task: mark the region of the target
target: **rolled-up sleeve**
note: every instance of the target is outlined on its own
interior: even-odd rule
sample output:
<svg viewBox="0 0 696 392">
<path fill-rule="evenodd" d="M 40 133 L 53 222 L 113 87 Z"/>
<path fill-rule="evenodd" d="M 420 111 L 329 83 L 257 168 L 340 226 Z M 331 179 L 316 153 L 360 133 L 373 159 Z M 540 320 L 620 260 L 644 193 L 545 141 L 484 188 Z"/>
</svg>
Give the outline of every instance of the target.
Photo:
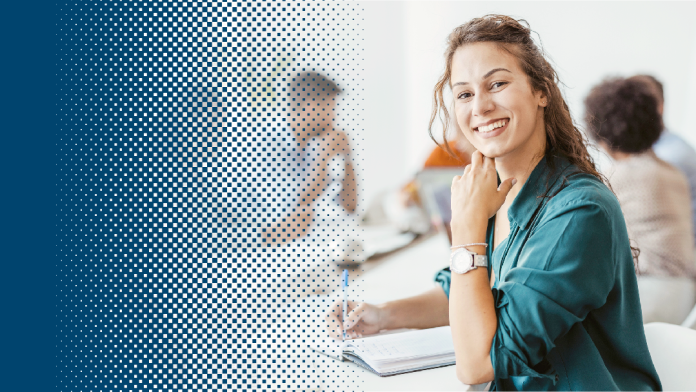
<svg viewBox="0 0 696 392">
<path fill-rule="evenodd" d="M 449 300 L 449 296 L 451 279 L 451 272 L 449 266 L 437 272 L 435 279 L 436 284 L 440 285 Z"/>
<path fill-rule="evenodd" d="M 498 324 L 491 349 L 491 359 L 496 379 L 504 379 L 514 376 L 544 377 L 554 380 L 554 370 L 539 365 L 553 347 L 557 338 L 567 333 L 575 323 L 582 322 L 591 310 L 601 307 L 605 303 L 614 281 L 615 263 L 611 226 L 607 213 L 601 206 L 585 200 L 574 200 L 558 206 L 549 206 L 549 212 L 531 233 L 519 254 L 518 264 L 501 279 L 493 291 Z M 546 368 L 541 374 L 538 368 Z"/>
</svg>

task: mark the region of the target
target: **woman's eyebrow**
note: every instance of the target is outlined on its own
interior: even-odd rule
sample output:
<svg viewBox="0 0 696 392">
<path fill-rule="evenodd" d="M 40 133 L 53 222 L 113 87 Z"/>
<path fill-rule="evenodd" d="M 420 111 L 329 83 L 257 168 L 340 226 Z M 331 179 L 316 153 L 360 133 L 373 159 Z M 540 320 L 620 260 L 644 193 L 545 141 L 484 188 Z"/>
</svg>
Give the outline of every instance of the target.
<svg viewBox="0 0 696 392">
<path fill-rule="evenodd" d="M 497 72 L 501 71 L 505 71 L 511 73 L 513 73 L 507 69 L 503 68 L 496 68 L 489 71 L 484 75 L 482 79 L 485 79 Z M 457 82 L 452 85 L 452 87 L 454 87 L 458 85 L 465 85 L 469 83 L 467 82 Z"/>
</svg>

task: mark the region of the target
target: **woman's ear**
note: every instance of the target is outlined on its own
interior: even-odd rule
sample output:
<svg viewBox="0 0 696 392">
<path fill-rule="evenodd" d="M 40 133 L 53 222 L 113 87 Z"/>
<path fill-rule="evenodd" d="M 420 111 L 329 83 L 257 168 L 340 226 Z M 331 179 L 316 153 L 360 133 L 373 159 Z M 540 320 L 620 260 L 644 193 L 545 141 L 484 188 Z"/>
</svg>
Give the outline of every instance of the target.
<svg viewBox="0 0 696 392">
<path fill-rule="evenodd" d="M 538 105 L 541 107 L 547 107 L 548 103 L 548 98 L 546 94 L 542 91 L 540 93 L 539 91 Z"/>
<path fill-rule="evenodd" d="M 550 91 L 548 83 L 543 83 L 538 90 L 534 88 L 532 89 L 533 93 L 533 94 L 537 100 L 537 103 L 539 107 L 547 107 L 549 102 L 548 96 L 548 92 Z"/>
</svg>

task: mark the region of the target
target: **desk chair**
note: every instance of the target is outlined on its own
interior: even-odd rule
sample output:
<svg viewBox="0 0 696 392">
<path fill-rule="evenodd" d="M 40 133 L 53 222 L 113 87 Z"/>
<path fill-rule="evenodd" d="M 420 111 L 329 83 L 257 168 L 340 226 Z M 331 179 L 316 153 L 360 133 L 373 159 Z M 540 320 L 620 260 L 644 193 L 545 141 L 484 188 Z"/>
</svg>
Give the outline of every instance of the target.
<svg viewBox="0 0 696 392">
<path fill-rule="evenodd" d="M 696 304 L 690 313 L 682 324 L 682 327 L 690 328 L 696 330 Z"/>
<path fill-rule="evenodd" d="M 696 304 L 696 285 L 692 279 L 687 277 L 658 276 L 644 275 L 638 276 L 638 285 L 644 324 L 655 322 L 663 322 L 677 325 L 681 325 L 685 320 Z"/>
<path fill-rule="evenodd" d="M 686 390 L 696 390 L 696 378 L 694 378 L 694 364 L 696 364 L 696 331 L 679 326 L 665 323 L 649 323 L 644 326 L 647 341 L 653 362 L 662 383 L 663 390 L 669 391 Z"/>
</svg>

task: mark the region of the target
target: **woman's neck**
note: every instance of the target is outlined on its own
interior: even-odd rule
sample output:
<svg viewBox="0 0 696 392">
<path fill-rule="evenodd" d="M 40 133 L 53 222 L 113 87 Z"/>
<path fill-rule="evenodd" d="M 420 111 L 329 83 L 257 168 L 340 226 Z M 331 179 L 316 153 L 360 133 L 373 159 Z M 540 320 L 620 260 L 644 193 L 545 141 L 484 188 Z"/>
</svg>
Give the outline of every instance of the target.
<svg viewBox="0 0 696 392">
<path fill-rule="evenodd" d="M 544 157 L 547 143 L 543 108 L 539 108 L 537 112 L 537 118 L 534 131 L 529 139 L 516 149 L 503 156 L 495 158 L 496 168 L 502 182 L 510 177 L 517 180 L 506 198 L 505 205 L 508 206 L 512 203 L 537 165 Z"/>
<path fill-rule="evenodd" d="M 509 178 L 513 178 L 517 180 L 516 184 L 513 186 L 506 199 L 505 204 L 509 206 L 513 202 L 517 195 L 528 179 L 532 172 L 545 155 L 546 147 L 545 132 L 543 138 L 539 138 L 538 142 L 529 144 L 519 151 L 495 159 L 497 171 L 502 182 Z"/>
<path fill-rule="evenodd" d="M 503 158 L 496 158 L 496 168 L 502 181 L 509 178 L 515 178 L 517 181 L 508 194 L 505 202 L 506 206 L 511 204 L 528 179 L 534 169 L 544 156 L 543 154 L 537 154 L 531 157 L 525 157 L 528 159 L 514 161 Z"/>
</svg>

